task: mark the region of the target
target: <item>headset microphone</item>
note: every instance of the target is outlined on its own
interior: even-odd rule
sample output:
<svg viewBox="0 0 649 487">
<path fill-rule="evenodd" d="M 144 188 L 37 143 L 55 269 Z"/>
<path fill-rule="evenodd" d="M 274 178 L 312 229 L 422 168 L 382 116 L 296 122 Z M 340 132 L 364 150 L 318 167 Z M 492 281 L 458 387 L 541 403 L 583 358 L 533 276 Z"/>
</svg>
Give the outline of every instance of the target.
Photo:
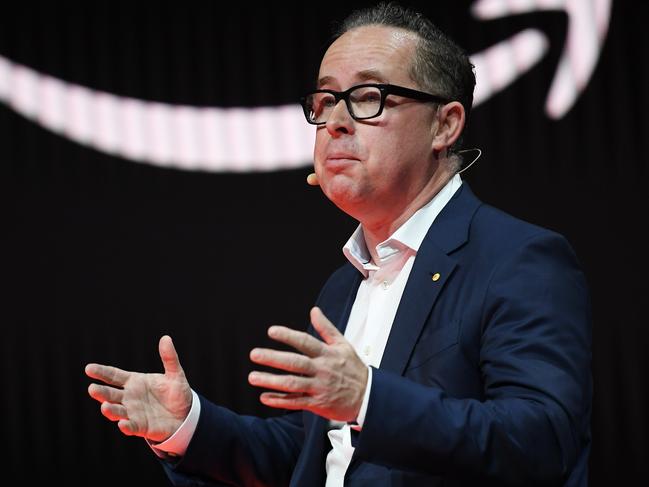
<svg viewBox="0 0 649 487">
<path fill-rule="evenodd" d="M 306 179 L 307 184 L 311 185 L 312 186 L 318 186 L 319 184 L 319 182 L 316 173 L 312 173 L 308 175 Z"/>
</svg>

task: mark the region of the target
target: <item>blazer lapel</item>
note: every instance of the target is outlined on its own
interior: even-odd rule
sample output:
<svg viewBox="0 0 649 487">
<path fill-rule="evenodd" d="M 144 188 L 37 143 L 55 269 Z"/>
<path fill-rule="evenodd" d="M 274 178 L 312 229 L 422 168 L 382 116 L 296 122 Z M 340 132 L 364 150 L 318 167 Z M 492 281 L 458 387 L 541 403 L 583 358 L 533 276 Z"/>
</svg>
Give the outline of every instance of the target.
<svg viewBox="0 0 649 487">
<path fill-rule="evenodd" d="M 400 374 L 404 371 L 412 351 L 419 337 L 425 322 L 446 281 L 456 267 L 456 263 L 445 254 L 437 249 L 431 249 L 424 253 L 418 253 L 395 317 L 381 362 L 380 368 Z"/>
<path fill-rule="evenodd" d="M 350 264 L 353 269 L 353 276 L 351 280 L 351 286 L 349 292 L 347 292 L 345 301 L 339 312 L 334 315 L 330 318 L 333 324 L 344 334 L 354 301 L 355 301 L 359 286 L 362 280 L 362 274 Z"/>
<path fill-rule="evenodd" d="M 381 363 L 380 368 L 400 374 L 404 372 L 413 349 L 418 340 L 426 320 L 441 292 L 445 283 L 449 279 L 457 265 L 456 261 L 448 255 L 467 241 L 471 218 L 480 204 L 465 182 L 441 212 L 431 226 L 419 249 L 395 317 Z"/>
</svg>

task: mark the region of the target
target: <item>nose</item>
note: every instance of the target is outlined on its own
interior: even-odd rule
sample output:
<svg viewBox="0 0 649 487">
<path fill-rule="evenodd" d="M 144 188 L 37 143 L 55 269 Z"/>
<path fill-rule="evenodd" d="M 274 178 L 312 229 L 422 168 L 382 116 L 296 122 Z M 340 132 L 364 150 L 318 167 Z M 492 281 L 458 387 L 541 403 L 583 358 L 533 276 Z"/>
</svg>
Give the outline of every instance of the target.
<svg viewBox="0 0 649 487">
<path fill-rule="evenodd" d="M 336 138 L 343 134 L 354 134 L 354 120 L 351 116 L 344 100 L 339 100 L 335 107 L 333 109 L 325 125 L 331 137 Z"/>
</svg>

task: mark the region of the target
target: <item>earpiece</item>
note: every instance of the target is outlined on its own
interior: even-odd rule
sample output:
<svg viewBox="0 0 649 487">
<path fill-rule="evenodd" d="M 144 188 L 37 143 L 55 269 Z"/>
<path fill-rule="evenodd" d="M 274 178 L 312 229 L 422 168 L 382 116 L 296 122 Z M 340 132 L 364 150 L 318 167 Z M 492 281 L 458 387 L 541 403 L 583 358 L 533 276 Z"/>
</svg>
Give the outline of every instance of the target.
<svg viewBox="0 0 649 487">
<path fill-rule="evenodd" d="M 472 148 L 470 149 L 466 149 L 458 151 L 458 154 L 461 154 L 470 152 L 477 151 L 477 155 L 476 156 L 471 162 L 464 166 L 461 170 L 456 173 L 460 174 L 468 169 L 480 158 L 482 154 L 482 150 L 478 148 Z"/>
</svg>

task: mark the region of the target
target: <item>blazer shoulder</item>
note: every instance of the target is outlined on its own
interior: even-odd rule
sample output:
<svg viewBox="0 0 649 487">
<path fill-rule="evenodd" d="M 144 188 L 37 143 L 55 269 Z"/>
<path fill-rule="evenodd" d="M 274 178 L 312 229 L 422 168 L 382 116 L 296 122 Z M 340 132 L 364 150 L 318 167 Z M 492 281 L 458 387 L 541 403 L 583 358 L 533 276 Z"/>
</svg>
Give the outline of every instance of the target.
<svg viewBox="0 0 649 487">
<path fill-rule="evenodd" d="M 501 249 L 518 247 L 525 242 L 537 238 L 555 241 L 561 241 L 566 245 L 570 246 L 565 236 L 555 231 L 521 219 L 493 206 L 483 203 L 477 210 L 471 223 L 470 235 L 484 241 L 500 246 Z"/>
</svg>

